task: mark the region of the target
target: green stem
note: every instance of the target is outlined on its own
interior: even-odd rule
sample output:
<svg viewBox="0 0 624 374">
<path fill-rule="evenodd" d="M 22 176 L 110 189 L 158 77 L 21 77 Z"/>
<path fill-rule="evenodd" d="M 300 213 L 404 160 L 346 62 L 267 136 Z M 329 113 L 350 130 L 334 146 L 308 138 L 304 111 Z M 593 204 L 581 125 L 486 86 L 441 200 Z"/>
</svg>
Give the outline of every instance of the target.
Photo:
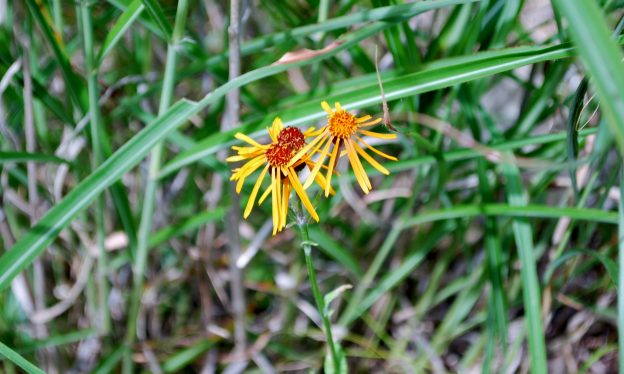
<svg viewBox="0 0 624 374">
<path fill-rule="evenodd" d="M 128 315 L 125 342 L 126 350 L 123 362 L 123 373 L 133 373 L 132 348 L 136 334 L 137 319 L 140 307 L 144 283 L 144 274 L 146 267 L 149 245 L 149 240 L 152 230 L 153 217 L 156 200 L 156 193 L 158 185 L 158 175 L 160 171 L 163 148 L 162 143 L 158 143 L 151 151 L 148 177 L 146 184 L 141 219 L 139 227 L 137 252 L 133 268 L 133 287 L 130 300 L 131 305 Z M 168 46 L 164 75 L 159 107 L 159 116 L 166 112 L 171 104 L 175 86 L 175 75 L 177 60 L 176 48 L 183 35 L 188 7 L 188 0 L 180 0 L 178 4 L 172 41 Z"/>
<path fill-rule="evenodd" d="M 100 142 L 101 120 L 98 101 L 99 93 L 97 78 L 97 68 L 94 62 L 94 45 L 92 21 L 89 6 L 86 0 L 80 2 L 80 13 L 82 25 L 84 54 L 87 74 L 88 98 L 90 121 L 90 134 L 93 150 L 92 165 L 94 170 L 103 162 L 103 155 Z M 100 312 L 99 319 L 99 327 L 102 334 L 108 334 L 111 326 L 110 314 L 107 301 L 109 292 L 107 277 L 108 261 L 104 243 L 105 230 L 104 219 L 105 204 L 104 203 L 104 198 L 101 194 L 96 201 L 96 210 L 95 217 L 98 254 L 97 280 L 98 286 L 98 300 Z"/>
<path fill-rule="evenodd" d="M 311 255 L 311 247 L 308 230 L 308 225 L 306 219 L 298 216 L 297 221 L 301 232 L 302 244 L 305 257 L 308 274 L 313 294 L 319 313 L 323 320 L 326 337 L 331 352 L 335 370 L 334 373 L 339 373 L 340 367 L 340 361 L 336 347 L 333 338 L 331 330 L 331 323 L 329 317 L 325 312 L 326 311 L 324 300 L 319 288 Z M 298 215 L 304 210 L 300 203 L 300 208 L 296 215 Z"/>
</svg>

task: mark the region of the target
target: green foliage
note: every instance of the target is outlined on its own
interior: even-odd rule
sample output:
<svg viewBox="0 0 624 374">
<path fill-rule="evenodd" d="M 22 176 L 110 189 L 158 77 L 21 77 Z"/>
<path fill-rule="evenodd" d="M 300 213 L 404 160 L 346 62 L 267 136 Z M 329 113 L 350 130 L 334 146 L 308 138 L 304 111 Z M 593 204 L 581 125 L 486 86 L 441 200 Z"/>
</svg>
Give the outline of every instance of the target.
<svg viewBox="0 0 624 374">
<path fill-rule="evenodd" d="M 167 373 L 235 369 L 253 372 L 299 370 L 401 372 L 544 372 L 559 365 L 563 344 L 579 353 L 564 363 L 586 373 L 596 364 L 615 372 L 616 355 L 624 371 L 624 347 L 612 331 L 624 336 L 624 212 L 621 156 L 624 145 L 624 74 L 621 49 L 622 1 L 553 1 L 553 9 L 522 0 L 332 1 L 244 2 L 240 76 L 229 79 L 229 1 L 110 0 L 106 3 L 27 0 L 0 4 L 0 138 L 0 372 L 89 371 L 98 373 L 160 371 Z M 392 128 L 397 128 L 398 140 L 379 139 L 374 145 L 400 160 L 384 162 L 388 177 L 364 164 L 373 186 L 371 194 L 362 195 L 344 156 L 332 181 L 337 195 L 323 200 L 313 186 L 307 191 L 321 219 L 318 224 L 295 217 L 281 235 L 270 237 L 271 204 L 256 207 L 246 222 L 228 213 L 245 205 L 256 179 L 248 178 L 237 201 L 229 194 L 231 168 L 240 167 L 223 161 L 238 132 L 258 137 L 277 115 L 288 126 L 319 127 L 327 118 L 319 102 L 339 102 L 350 111 L 384 117 L 374 64 L 378 63 Z M 237 345 L 235 278 L 232 264 L 243 266 L 245 348 Z M 226 103 L 234 90 L 240 90 L 240 122 L 222 132 Z M 235 225 L 242 239 L 242 259 L 230 255 L 228 229 Z M 306 227 L 303 252 L 292 225 Z"/>
</svg>

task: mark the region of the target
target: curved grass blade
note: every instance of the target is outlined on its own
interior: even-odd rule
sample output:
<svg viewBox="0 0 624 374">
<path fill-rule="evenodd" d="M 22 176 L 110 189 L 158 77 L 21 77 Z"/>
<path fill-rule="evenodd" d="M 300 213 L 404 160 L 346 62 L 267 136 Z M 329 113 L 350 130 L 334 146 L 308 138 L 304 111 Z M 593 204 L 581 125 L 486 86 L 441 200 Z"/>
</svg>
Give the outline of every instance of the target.
<svg viewBox="0 0 624 374">
<path fill-rule="evenodd" d="M 580 0 L 575 2 L 572 7 L 569 1 L 559 0 L 554 0 L 553 3 L 559 11 L 568 21 L 568 31 L 577 47 L 580 56 L 592 78 L 601 101 L 601 105 L 611 131 L 619 147 L 620 153 L 624 154 L 624 66 L 622 62 L 624 55 L 612 37 L 604 18 L 596 2 L 592 0 Z"/>
<path fill-rule="evenodd" d="M 387 100 L 395 100 L 443 88 L 489 76 L 527 65 L 550 60 L 573 56 L 573 49 L 568 45 L 563 45 L 540 47 L 523 47 L 494 52 L 485 52 L 466 57 L 448 59 L 427 66 L 422 70 L 416 73 L 406 74 L 384 82 L 385 95 Z M 250 123 L 229 132 L 220 132 L 212 135 L 200 141 L 192 148 L 181 153 L 164 166 L 160 174 L 161 178 L 187 165 L 210 155 L 234 143 L 234 133 L 238 131 L 249 134 L 260 129 L 269 119 L 256 123 Z M 319 108 L 320 97 L 313 101 L 283 112 L 279 114 L 286 126 L 295 126 L 322 118 L 327 114 Z M 381 103 L 382 99 L 376 84 L 373 80 L 372 85 L 339 95 L 344 107 L 348 109 L 358 109 L 368 106 Z M 323 99 L 331 102 L 340 98 L 330 96 Z"/>
</svg>

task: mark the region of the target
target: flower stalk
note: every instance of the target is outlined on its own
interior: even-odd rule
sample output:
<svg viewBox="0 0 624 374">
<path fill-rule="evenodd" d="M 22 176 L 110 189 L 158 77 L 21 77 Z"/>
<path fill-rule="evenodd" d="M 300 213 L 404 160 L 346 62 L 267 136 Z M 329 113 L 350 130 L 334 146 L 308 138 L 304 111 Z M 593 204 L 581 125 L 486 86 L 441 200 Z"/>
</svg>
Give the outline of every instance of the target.
<svg viewBox="0 0 624 374">
<path fill-rule="evenodd" d="M 338 373 L 340 369 L 340 358 L 333 337 L 331 329 L 331 322 L 327 313 L 325 303 L 319 287 L 311 255 L 312 250 L 312 246 L 317 244 L 310 241 L 309 236 L 307 218 L 302 214 L 303 208 L 302 204 L 300 201 L 298 210 L 293 209 L 296 216 L 296 220 L 301 236 L 301 244 L 304 253 L 308 275 L 313 294 L 318 311 L 323 321 L 326 338 L 332 357 L 335 373 Z"/>
</svg>

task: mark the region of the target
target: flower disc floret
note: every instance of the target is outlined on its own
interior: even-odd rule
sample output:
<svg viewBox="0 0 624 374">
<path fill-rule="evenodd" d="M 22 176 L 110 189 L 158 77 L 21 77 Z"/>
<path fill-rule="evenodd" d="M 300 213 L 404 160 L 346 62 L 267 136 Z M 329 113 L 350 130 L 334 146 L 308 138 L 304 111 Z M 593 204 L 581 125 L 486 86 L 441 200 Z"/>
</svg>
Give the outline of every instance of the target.
<svg viewBox="0 0 624 374">
<path fill-rule="evenodd" d="M 281 130 L 278 137 L 278 143 L 296 152 L 300 150 L 305 144 L 305 137 L 301 130 L 295 127 L 289 126 Z"/>
<path fill-rule="evenodd" d="M 347 138 L 351 136 L 357 132 L 358 126 L 356 119 L 354 115 L 344 110 L 338 110 L 329 116 L 328 123 L 328 128 L 330 133 L 335 137 L 343 139 Z"/>
<path fill-rule="evenodd" d="M 266 157 L 268 162 L 271 166 L 276 167 L 286 166 L 289 162 L 294 154 L 294 151 L 289 147 L 282 144 L 278 143 L 276 144 L 272 144 L 266 152 Z"/>
</svg>

